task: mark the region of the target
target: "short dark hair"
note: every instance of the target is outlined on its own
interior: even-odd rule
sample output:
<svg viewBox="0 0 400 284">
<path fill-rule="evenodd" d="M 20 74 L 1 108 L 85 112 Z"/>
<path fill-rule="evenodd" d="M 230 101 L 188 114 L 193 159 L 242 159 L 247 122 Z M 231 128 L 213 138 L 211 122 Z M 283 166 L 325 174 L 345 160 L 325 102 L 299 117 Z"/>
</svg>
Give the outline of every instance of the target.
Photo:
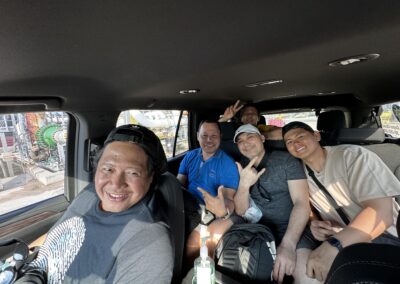
<svg viewBox="0 0 400 284">
<path fill-rule="evenodd" d="M 240 117 L 241 117 L 245 109 L 245 108 L 250 107 L 255 108 L 257 112 L 258 115 L 260 115 L 260 112 L 256 105 L 252 103 L 248 103 L 244 105 L 240 111 Z"/>
<path fill-rule="evenodd" d="M 282 137 L 289 131 L 293 129 L 295 129 L 300 128 L 312 133 L 314 133 L 314 131 L 312 127 L 311 127 L 307 124 L 300 121 L 294 121 L 285 125 L 282 129 Z"/>
<path fill-rule="evenodd" d="M 207 120 L 202 120 L 199 125 L 198 130 L 199 131 L 201 127 L 204 123 L 207 123 L 216 124 L 218 128 L 220 133 L 221 133 L 221 128 L 220 124 L 217 120 L 211 119 L 205 119 Z"/>
</svg>

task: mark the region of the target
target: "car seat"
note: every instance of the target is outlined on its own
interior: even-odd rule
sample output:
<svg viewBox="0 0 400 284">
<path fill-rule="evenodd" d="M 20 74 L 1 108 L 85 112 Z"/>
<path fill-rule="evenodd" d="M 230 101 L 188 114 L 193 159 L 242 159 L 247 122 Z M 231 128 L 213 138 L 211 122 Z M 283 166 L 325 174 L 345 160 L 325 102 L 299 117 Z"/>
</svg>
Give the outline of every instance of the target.
<svg viewBox="0 0 400 284">
<path fill-rule="evenodd" d="M 348 283 L 368 283 L 373 284 L 378 283 L 382 284 L 399 283 L 400 267 L 400 247 L 392 245 L 382 244 L 359 243 L 346 247 L 338 254 L 333 263 L 327 277 L 325 284 Z"/>
<path fill-rule="evenodd" d="M 182 186 L 181 185 L 175 176 L 168 172 L 167 173 L 162 174 L 157 186 L 167 207 L 166 213 L 167 215 L 167 221 L 170 227 L 171 235 L 174 247 L 175 253 L 173 276 L 172 283 L 181 283 L 182 263 L 185 238 L 185 229 L 184 206 Z"/>
<path fill-rule="evenodd" d="M 236 129 L 238 125 L 234 124 L 236 123 L 230 122 L 232 123 L 220 123 L 221 129 L 221 138 L 220 149 L 221 149 L 230 156 L 236 161 L 240 161 L 241 157 L 240 151 L 239 150 L 237 146 L 234 142 L 233 140 Z"/>
<path fill-rule="evenodd" d="M 317 129 L 321 135 L 321 145 L 326 146 L 336 145 L 336 138 L 338 134 L 339 129 L 346 128 L 345 116 L 343 111 L 339 110 L 332 110 L 324 112 L 319 114 L 317 122 Z"/>
<path fill-rule="evenodd" d="M 385 140 L 385 131 L 381 128 L 347 128 L 345 129 L 340 129 L 338 133 L 337 140 L 338 144 L 352 144 L 363 145 L 364 147 L 378 155 L 400 181 L 400 145 L 395 144 L 391 143 L 383 143 Z"/>
</svg>

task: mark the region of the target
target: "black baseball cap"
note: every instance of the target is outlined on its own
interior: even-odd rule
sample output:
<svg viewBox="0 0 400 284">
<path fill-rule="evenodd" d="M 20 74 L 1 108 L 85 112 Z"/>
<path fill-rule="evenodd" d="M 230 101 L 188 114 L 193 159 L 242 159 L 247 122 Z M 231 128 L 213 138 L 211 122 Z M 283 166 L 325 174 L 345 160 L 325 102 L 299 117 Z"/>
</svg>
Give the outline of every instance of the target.
<svg viewBox="0 0 400 284">
<path fill-rule="evenodd" d="M 104 142 L 104 146 L 114 141 L 129 142 L 137 144 L 141 147 L 152 160 L 154 165 L 155 173 L 157 174 L 161 174 L 167 171 L 167 160 L 161 143 L 158 137 L 152 131 L 145 127 L 140 125 L 132 124 L 128 124 L 117 127 L 111 131 Z"/>
<path fill-rule="evenodd" d="M 294 121 L 285 125 L 282 129 L 282 137 L 284 137 L 284 136 L 289 130 L 296 129 L 300 128 L 310 132 L 313 133 L 314 133 L 314 131 L 312 127 L 311 127 L 307 124 L 300 121 Z"/>
</svg>

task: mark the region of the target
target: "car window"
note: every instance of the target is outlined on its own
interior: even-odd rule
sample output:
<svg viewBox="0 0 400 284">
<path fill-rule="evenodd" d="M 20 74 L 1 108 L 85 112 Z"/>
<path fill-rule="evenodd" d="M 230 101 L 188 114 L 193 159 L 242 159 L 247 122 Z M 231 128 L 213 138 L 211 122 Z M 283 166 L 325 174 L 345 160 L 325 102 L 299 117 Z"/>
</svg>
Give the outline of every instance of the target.
<svg viewBox="0 0 400 284">
<path fill-rule="evenodd" d="M 62 112 L 39 112 L 35 113 L 16 113 L 0 115 L 0 216 L 18 209 L 25 208 L 33 204 L 46 200 L 64 193 L 64 183 L 65 151 L 67 139 L 67 133 L 68 117 L 66 113 Z"/>
<path fill-rule="evenodd" d="M 315 114 L 315 112 L 310 111 L 308 112 L 297 112 L 289 113 L 267 114 L 262 115 L 265 117 L 267 126 L 268 125 L 274 125 L 280 127 L 282 127 L 290 122 L 295 121 L 301 121 L 307 124 L 313 128 L 314 129 L 316 129 L 317 122 L 317 118 Z"/>
<path fill-rule="evenodd" d="M 382 106 L 382 112 L 380 116 L 381 121 L 382 123 L 382 127 L 385 131 L 385 132 L 393 137 L 400 138 L 400 102 L 396 102 L 398 103 L 394 103 L 383 105 Z"/>
<path fill-rule="evenodd" d="M 117 127 L 124 124 L 137 124 L 142 125 L 152 130 L 160 139 L 167 157 L 170 158 L 185 152 L 189 150 L 188 135 L 188 111 L 172 110 L 128 110 L 120 113 L 117 123 Z M 177 131 L 178 128 L 178 132 L 177 139 L 175 139 Z"/>
</svg>

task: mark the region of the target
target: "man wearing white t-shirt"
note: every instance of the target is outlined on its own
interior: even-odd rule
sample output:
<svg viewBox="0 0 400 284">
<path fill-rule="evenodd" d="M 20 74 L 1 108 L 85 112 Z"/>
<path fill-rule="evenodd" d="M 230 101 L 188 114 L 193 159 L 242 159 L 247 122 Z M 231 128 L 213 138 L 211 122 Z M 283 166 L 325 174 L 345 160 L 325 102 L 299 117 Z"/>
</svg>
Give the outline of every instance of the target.
<svg viewBox="0 0 400 284">
<path fill-rule="evenodd" d="M 311 252 L 307 265 L 307 275 L 321 281 L 325 280 L 334 259 L 341 249 L 352 244 L 364 242 L 382 243 L 400 245 L 400 241 L 397 237 L 397 233 L 394 225 L 398 215 L 399 205 L 394 201 L 394 196 L 400 195 L 400 183 L 390 170 L 376 154 L 360 146 L 352 145 L 342 145 L 327 147 L 322 147 L 319 142 L 321 137 L 319 133 L 303 122 L 291 122 L 283 127 L 283 137 L 288 150 L 293 156 L 302 160 L 306 169 L 311 203 L 318 212 L 322 220 L 312 220 L 310 227 L 314 237 L 323 242 L 318 248 Z M 328 193 L 324 193 L 323 186 Z M 315 178 L 311 177 L 314 172 Z"/>
</svg>

